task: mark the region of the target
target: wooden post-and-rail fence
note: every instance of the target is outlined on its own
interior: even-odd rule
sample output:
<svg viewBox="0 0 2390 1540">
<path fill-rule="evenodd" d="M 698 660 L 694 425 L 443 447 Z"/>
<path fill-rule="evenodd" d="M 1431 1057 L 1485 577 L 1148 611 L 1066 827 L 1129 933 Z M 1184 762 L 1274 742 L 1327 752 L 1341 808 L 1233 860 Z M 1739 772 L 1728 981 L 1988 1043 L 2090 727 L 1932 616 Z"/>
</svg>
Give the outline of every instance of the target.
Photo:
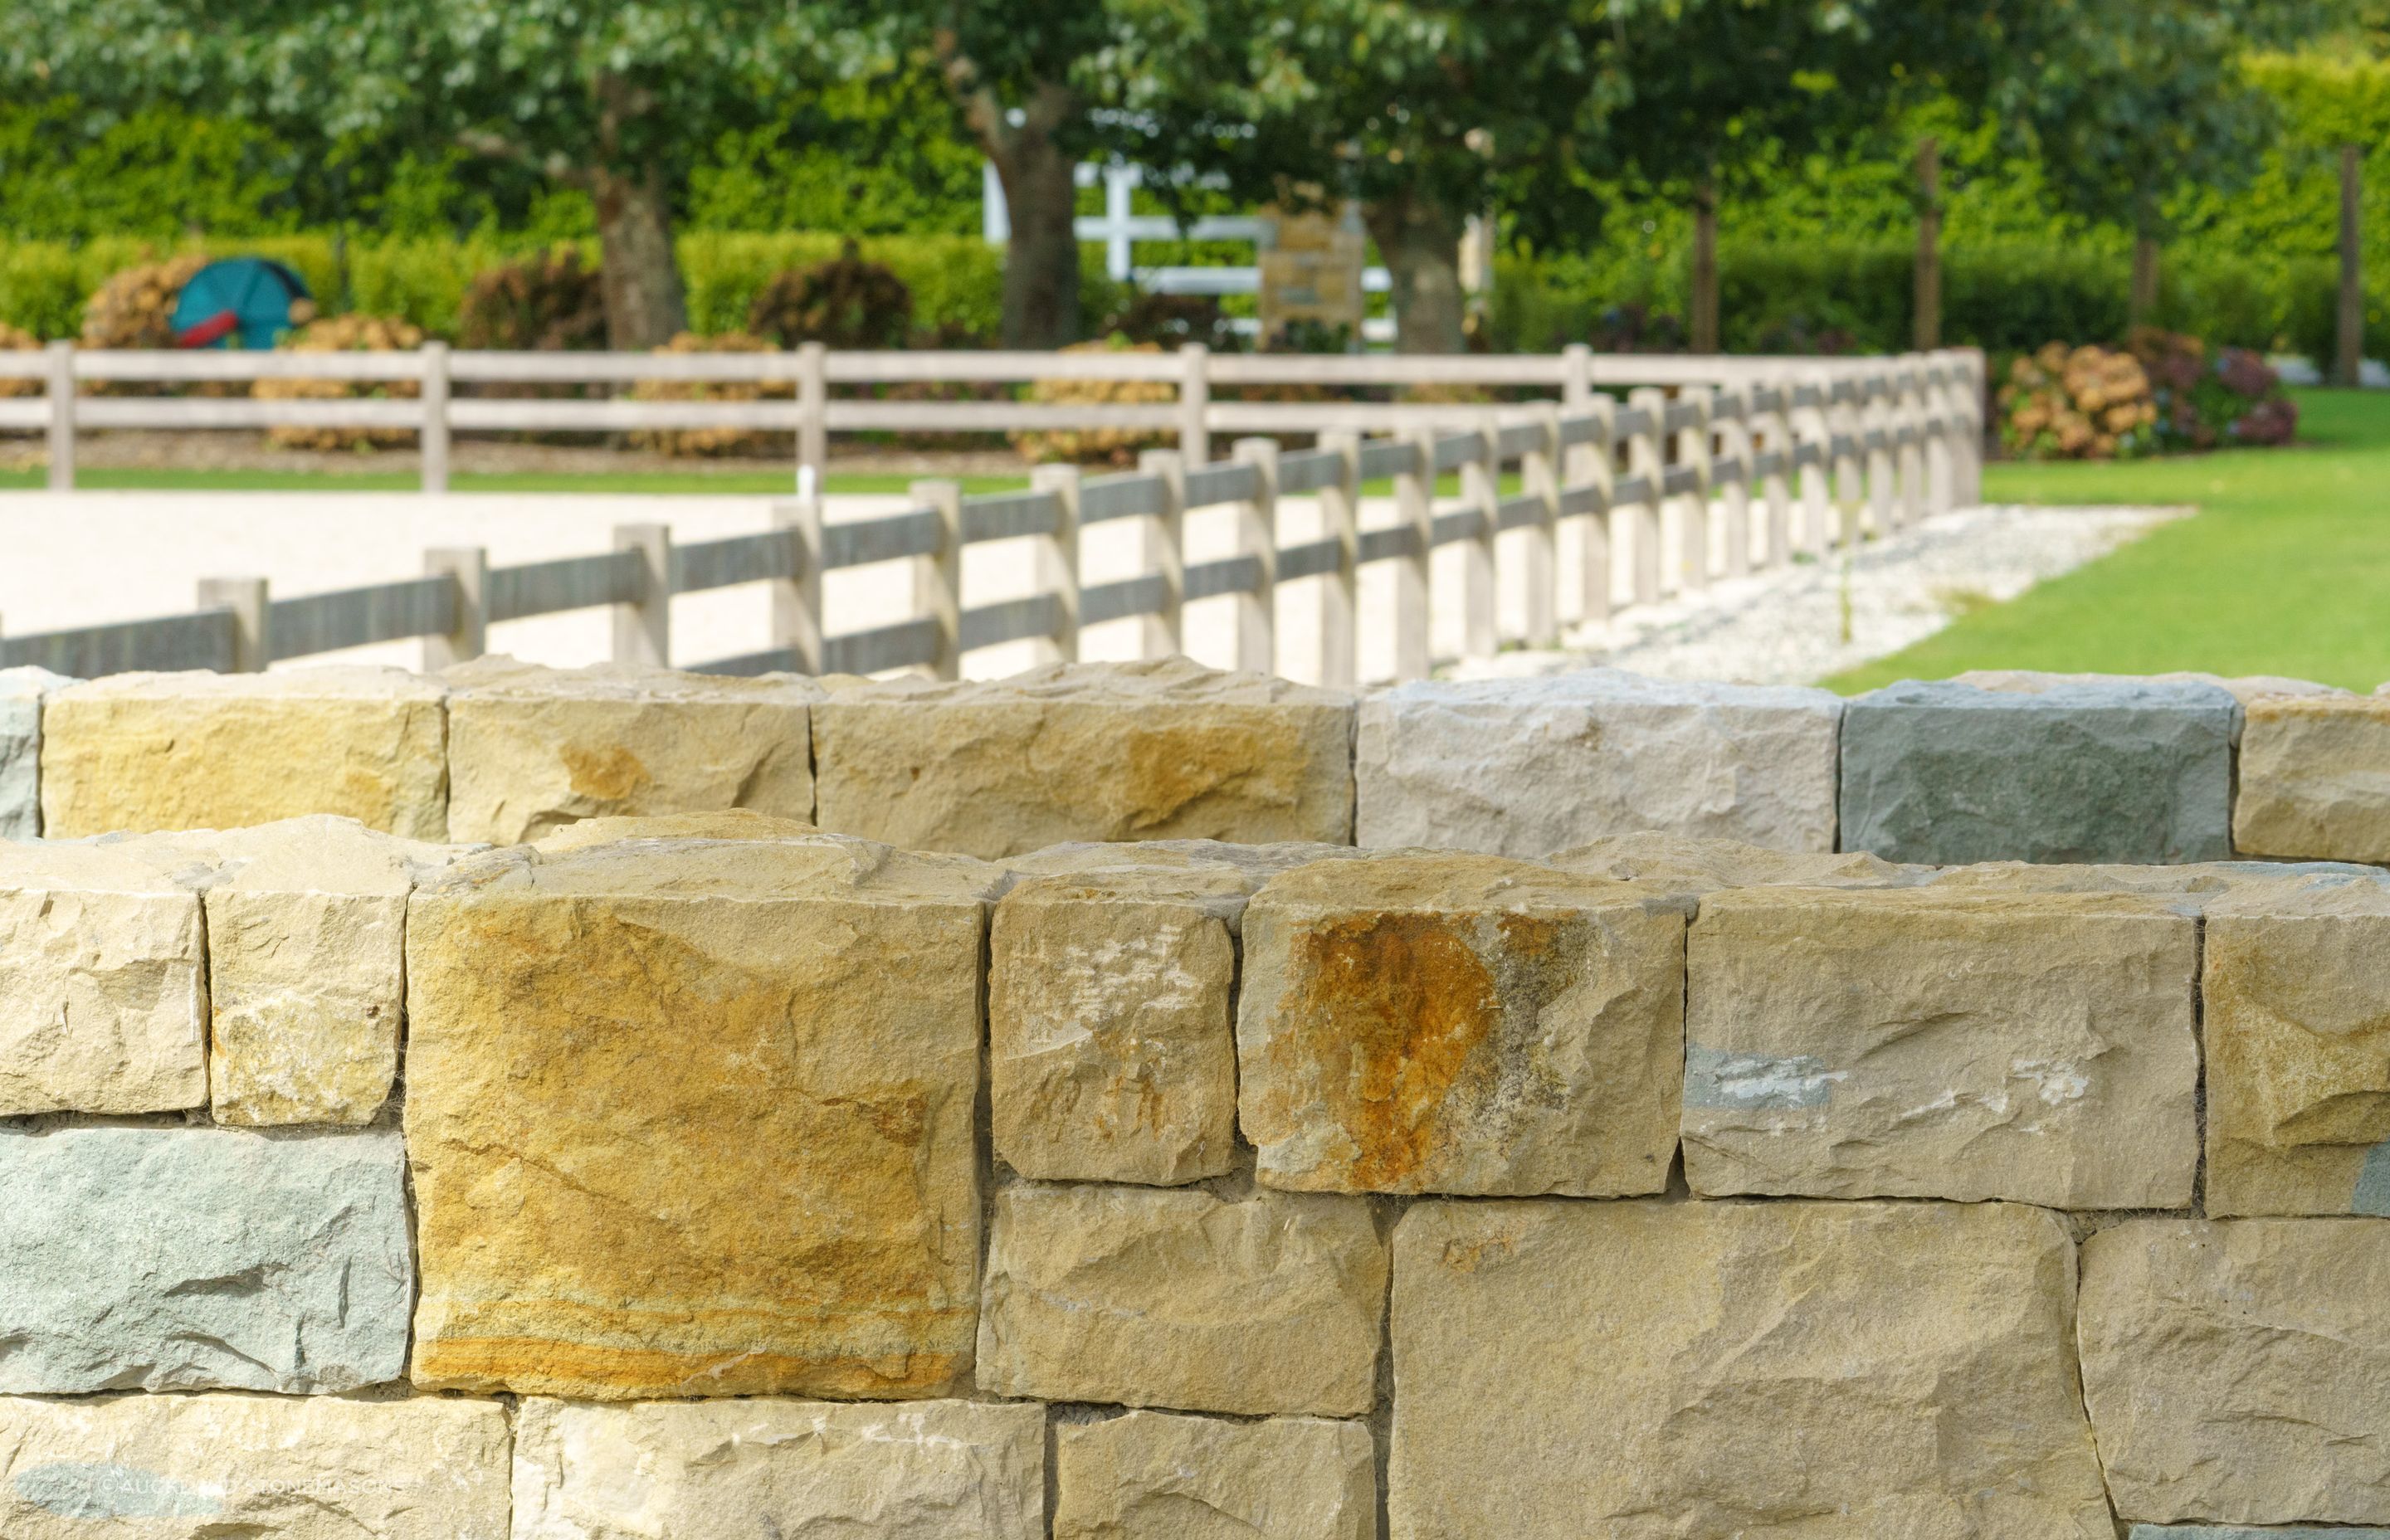
<svg viewBox="0 0 2390 1540">
<path fill-rule="evenodd" d="M 979 360 L 1003 371 L 1127 362 L 1138 369 L 1196 358 L 1232 378 L 1256 365 L 1300 366 L 1317 379 L 1445 372 L 1497 384 L 1539 370 L 1560 400 L 1503 405 L 1199 401 L 1201 416 L 1178 418 L 1182 450 L 1148 450 L 1136 471 L 1090 477 L 1068 466 L 1037 466 L 1028 491 L 965 497 L 955 481 L 917 481 L 906 512 L 828 523 L 817 493 L 779 502 L 765 532 L 680 545 L 657 523 L 618 526 L 610 552 L 495 568 L 479 547 L 430 551 L 422 576 L 337 592 L 276 599 L 262 578 L 203 581 L 195 613 L 0 639 L 0 661 L 84 677 L 135 669 L 245 670 L 353 647 L 421 637 L 430 668 L 478 656 L 492 623 L 594 607 L 611 607 L 616 660 L 662 665 L 670 660 L 670 597 L 746 583 L 773 584 L 769 646 L 696 667 L 722 674 L 923 672 L 952 679 L 971 649 L 1033 640 L 1048 659 L 1075 660 L 1082 627 L 1136 617 L 1145 657 L 1182 650 L 1184 605 L 1233 596 L 1236 661 L 1342 686 L 1358 683 L 1356 575 L 1365 565 L 1394 563 L 1394 678 L 1429 673 L 1432 553 L 1458 545 L 1464 656 L 1495 651 L 1497 547 L 1509 533 L 1527 595 L 1521 641 L 1551 646 L 1562 624 L 1832 550 L 1978 499 L 1985 384 L 1981 354 L 1965 350 L 1876 360 L 1680 358 L 1403 359 L 1119 354 L 452 355 L 427 348 L 427 357 L 535 359 L 546 379 L 715 378 L 686 366 L 718 362 L 753 372 L 792 362 L 802 376 L 900 379 L 899 360 Z M 52 395 L 0 401 L 0 427 L 46 425 L 71 472 L 72 425 L 398 426 L 400 415 L 443 409 L 452 426 L 536 428 L 655 427 L 789 425 L 791 402 L 460 401 L 396 370 L 414 354 L 107 354 L 50 351 Z M 161 358 L 207 366 L 173 378 L 233 378 L 221 361 L 244 361 L 277 376 L 323 378 L 340 361 L 425 384 L 410 401 L 79 398 L 77 380 L 135 378 Z M 1179 414 L 1180 406 L 825 401 L 824 427 L 875 427 L 836 408 L 935 410 L 904 427 L 1133 426 L 1111 414 Z M 913 568 L 909 612 L 869 628 L 829 634 L 823 623 L 826 572 L 900 559 Z M 1037 541 L 1036 593 L 966 606 L 961 552 L 974 543 Z M 1142 571 L 1104 584 L 1079 581 L 1080 532 L 1115 519 L 1142 520 Z M 1326 588 L 1317 659 L 1281 660 L 1273 623 L 1277 585 L 1305 579 Z M 1234 507 L 1236 553 L 1189 565 L 1182 527 L 1189 510 Z M 1322 534 L 1300 545 L 1279 545 L 1277 500 L 1317 498 Z M 1200 453 L 1217 429 L 1317 434 L 1317 448 L 1286 451 L 1275 438 L 1242 437 L 1224 461 Z M 1370 482 L 1391 487 L 1395 521 L 1362 529 L 1361 494 Z M 1573 524 L 1581 565 L 1564 617 L 1558 536 Z M 1365 441 L 1353 427 L 1367 416 L 1396 430 Z M 1458 472 L 1458 498 L 1439 502 L 1438 481 Z M 473 421 L 467 408 L 502 409 L 508 420 Z M 1600 387 L 1636 385 L 1621 404 Z"/>
</svg>

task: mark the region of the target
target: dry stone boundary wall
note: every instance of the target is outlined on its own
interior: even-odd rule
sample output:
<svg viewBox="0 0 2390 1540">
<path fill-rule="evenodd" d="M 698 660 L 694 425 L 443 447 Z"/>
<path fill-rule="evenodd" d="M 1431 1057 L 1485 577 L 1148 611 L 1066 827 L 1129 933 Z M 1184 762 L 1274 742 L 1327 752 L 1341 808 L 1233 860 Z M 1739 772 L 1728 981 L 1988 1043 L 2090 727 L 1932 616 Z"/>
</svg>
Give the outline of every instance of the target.
<svg viewBox="0 0 2390 1540">
<path fill-rule="evenodd" d="M 1941 866 L 1647 834 L 1596 841 L 1543 859 L 1311 843 L 1068 843 L 998 861 L 919 853 L 740 810 L 581 821 L 513 847 L 429 844 L 322 815 L 251 828 L 0 843 L 0 1535 L 576 1540 L 731 1534 L 1319 1540 L 1512 1537 L 2390 1535 L 2390 876 L 2329 863 Z"/>
<path fill-rule="evenodd" d="M 328 813 L 416 840 L 516 844 L 585 818 L 746 809 L 912 849 L 1004 859 L 1071 840 L 1206 839 L 1458 849 L 1535 859 L 1598 839 L 1651 831 L 1803 852 L 1862 851 L 1907 862 L 2181 863 L 2243 857 L 2390 862 L 2390 693 L 2361 696 L 2293 680 L 1987 674 L 1895 686 L 1846 701 L 1812 688 L 1670 683 L 1604 669 L 1539 679 L 1419 683 L 1360 697 L 1171 660 L 1132 664 L 1056 665 L 994 682 L 715 677 L 617 665 L 559 672 L 494 657 L 431 676 L 341 666 L 254 675 L 126 674 L 80 684 L 28 670 L 0 672 L 0 838 L 231 828 Z"/>
</svg>

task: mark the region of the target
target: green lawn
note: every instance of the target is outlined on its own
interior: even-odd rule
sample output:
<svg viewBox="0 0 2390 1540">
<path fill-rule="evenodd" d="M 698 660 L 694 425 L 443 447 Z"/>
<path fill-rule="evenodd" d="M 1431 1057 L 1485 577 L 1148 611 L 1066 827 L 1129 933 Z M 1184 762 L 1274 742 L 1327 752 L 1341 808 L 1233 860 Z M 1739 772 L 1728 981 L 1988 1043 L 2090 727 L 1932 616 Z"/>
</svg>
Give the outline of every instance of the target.
<svg viewBox="0 0 2390 1540">
<path fill-rule="evenodd" d="M 2157 462 L 1993 466 L 1985 468 L 1985 498 L 1995 503 L 2195 505 L 2198 516 L 2165 525 L 2108 557 L 2036 587 L 2011 603 L 1979 609 L 1910 648 L 1827 681 L 1849 693 L 1904 678 L 1937 678 L 1981 667 L 2140 674 L 2182 670 L 2291 675 L 2366 690 L 2390 678 L 2390 393 L 2299 391 L 2300 443 L 2285 449 L 2231 451 Z"/>
</svg>

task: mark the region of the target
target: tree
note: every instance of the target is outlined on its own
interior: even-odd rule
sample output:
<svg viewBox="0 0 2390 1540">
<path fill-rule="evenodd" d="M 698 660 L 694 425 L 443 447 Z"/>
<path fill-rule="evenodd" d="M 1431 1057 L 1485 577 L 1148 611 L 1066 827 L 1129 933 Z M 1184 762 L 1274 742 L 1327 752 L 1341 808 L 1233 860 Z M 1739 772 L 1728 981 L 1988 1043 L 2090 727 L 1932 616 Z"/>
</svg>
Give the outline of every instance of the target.
<svg viewBox="0 0 2390 1540">
<path fill-rule="evenodd" d="M 2329 49 L 2256 56 L 2246 62 L 2245 75 L 2275 102 L 2299 145 L 2308 152 L 2329 148 L 2338 153 L 2340 201 L 2339 239 L 2340 275 L 2332 370 L 2334 383 L 2352 388 L 2359 383 L 2365 325 L 2360 245 L 2362 159 L 2364 148 L 2390 139 L 2390 66 L 2380 51 L 2390 43 L 2378 12 Z"/>
<path fill-rule="evenodd" d="M 362 145 L 392 157 L 406 147 L 457 148 L 521 164 L 553 182 L 587 190 L 597 212 L 610 345 L 631 350 L 657 346 L 686 327 L 686 302 L 672 238 L 674 204 L 690 157 L 767 108 L 792 67 L 820 45 L 804 10 L 768 0 L 623 0 L 597 6 L 572 0 L 360 0 L 332 7 L 291 0 L 14 0 L 10 40 L 0 44 L 0 83 L 25 83 L 115 105 L 164 101 L 269 124 L 329 165 Z"/>
<path fill-rule="evenodd" d="M 1613 20 L 1662 8 L 1662 0 L 1509 0 L 1499 5 L 1387 0 L 1142 0 L 1113 73 L 1122 94 L 1111 105 L 1146 138 L 1145 163 L 1225 175 L 1243 198 L 1296 204 L 1357 199 L 1365 225 L 1390 273 L 1399 350 L 1451 353 L 1464 346 L 1464 313 L 1457 254 L 1467 219 L 1501 202 L 1520 233 L 1548 227 L 1561 205 L 1580 196 L 1584 149 L 1625 89 Z"/>
<path fill-rule="evenodd" d="M 2139 0 L 2125 6 L 2100 0 L 2040 0 L 2034 9 L 2034 46 L 2020 52 L 1998 91 L 2012 120 L 2027 126 L 2037 143 L 2049 185 L 2060 205 L 2090 220 L 2116 219 L 2133 233 L 2133 260 L 2128 314 L 2138 326 L 2156 309 L 2160 247 L 2169 231 L 2168 204 L 2187 186 L 2227 187 L 2243 182 L 2254 172 L 2275 127 L 2271 104 L 2245 75 L 2242 60 L 2252 51 L 2301 34 L 2317 19 L 2320 7 L 2305 0 Z"/>
</svg>

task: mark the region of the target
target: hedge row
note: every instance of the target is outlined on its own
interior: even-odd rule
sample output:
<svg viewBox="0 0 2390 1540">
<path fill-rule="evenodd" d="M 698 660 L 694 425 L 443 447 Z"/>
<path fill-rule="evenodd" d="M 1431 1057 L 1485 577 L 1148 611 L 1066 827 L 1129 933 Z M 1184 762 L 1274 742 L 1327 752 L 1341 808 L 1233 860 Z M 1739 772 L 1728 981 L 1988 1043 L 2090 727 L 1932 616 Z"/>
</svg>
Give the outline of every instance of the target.
<svg viewBox="0 0 2390 1540">
<path fill-rule="evenodd" d="M 1726 344 L 1735 352 L 1899 351 L 1912 337 L 1913 251 L 1903 244 L 1728 245 L 1719 256 Z M 2114 251 L 2019 243 L 1955 249 L 1945 255 L 1945 340 L 2010 353 L 2052 341 L 2116 341 L 2126 334 L 2128 258 Z M 326 236 L 292 236 L 193 243 L 193 249 L 268 255 L 297 267 L 329 308 L 400 317 L 436 336 L 454 335 L 459 301 L 473 275 L 532 249 L 497 238 L 408 240 L 341 245 Z M 2220 344 L 2330 355 L 2335 302 L 2333 264 L 2314 259 L 2261 260 L 2183 249 L 2166 253 L 2156 325 Z M 1510 257 L 1499 264 L 1489 339 L 1497 349 L 1536 351 L 1584 339 L 1616 347 L 1623 306 L 1680 316 L 1686 308 L 1684 263 L 1641 252 Z M 930 335 L 991 340 L 1000 329 L 1002 252 L 970 235 L 864 237 L 862 254 L 888 265 L 912 289 L 916 327 Z M 84 299 L 111 274 L 164 253 L 149 243 L 114 237 L 84 243 L 0 242 L 0 321 L 45 338 L 75 336 Z M 693 329 L 711 334 L 744 328 L 751 298 L 777 272 L 829 260 L 841 246 L 837 235 L 698 232 L 678 238 Z M 2369 353 L 2390 354 L 2390 284 L 2369 293 Z M 1101 276 L 1099 251 L 1086 248 L 1089 314 L 1115 297 Z"/>
</svg>

